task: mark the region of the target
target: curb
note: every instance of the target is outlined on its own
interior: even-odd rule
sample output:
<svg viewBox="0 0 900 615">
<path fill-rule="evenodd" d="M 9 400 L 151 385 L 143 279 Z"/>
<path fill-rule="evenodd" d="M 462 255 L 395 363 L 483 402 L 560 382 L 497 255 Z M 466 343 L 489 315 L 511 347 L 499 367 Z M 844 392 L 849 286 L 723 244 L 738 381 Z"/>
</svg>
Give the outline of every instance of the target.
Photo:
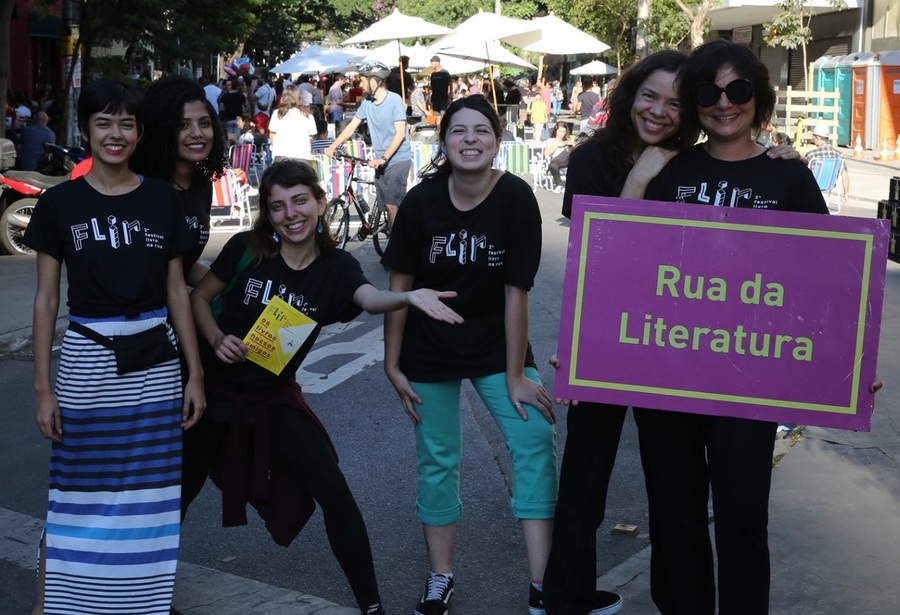
<svg viewBox="0 0 900 615">
<path fill-rule="evenodd" d="M 32 327 L 28 326 L 0 335 L 0 361 L 17 354 L 21 353 L 30 349 L 32 345 L 33 339 Z M 68 315 L 58 317 L 55 329 L 54 340 L 63 335 L 68 327 Z"/>
</svg>

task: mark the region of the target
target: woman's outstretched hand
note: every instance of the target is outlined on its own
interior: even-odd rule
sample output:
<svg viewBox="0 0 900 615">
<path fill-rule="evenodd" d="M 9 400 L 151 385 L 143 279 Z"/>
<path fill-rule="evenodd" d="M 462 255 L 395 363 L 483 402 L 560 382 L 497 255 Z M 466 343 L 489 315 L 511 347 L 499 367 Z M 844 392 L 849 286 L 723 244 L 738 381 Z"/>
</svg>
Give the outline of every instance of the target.
<svg viewBox="0 0 900 615">
<path fill-rule="evenodd" d="M 463 318 L 453 310 L 446 305 L 442 300 L 457 297 L 456 291 L 438 291 L 423 288 L 408 292 L 409 304 L 419 309 L 433 319 L 451 324 L 459 324 L 463 323 Z"/>
</svg>

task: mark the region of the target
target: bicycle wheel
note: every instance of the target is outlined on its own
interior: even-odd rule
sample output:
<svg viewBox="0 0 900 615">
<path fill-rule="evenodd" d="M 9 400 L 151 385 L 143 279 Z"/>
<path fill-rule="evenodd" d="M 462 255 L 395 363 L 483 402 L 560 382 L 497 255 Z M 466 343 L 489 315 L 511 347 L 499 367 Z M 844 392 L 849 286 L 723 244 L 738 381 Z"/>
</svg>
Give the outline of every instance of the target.
<svg viewBox="0 0 900 615">
<path fill-rule="evenodd" d="M 385 210 L 380 208 L 380 204 L 377 204 L 376 211 L 377 213 L 372 217 L 375 221 L 373 225 L 373 241 L 376 253 L 382 257 L 389 241 L 390 234 L 390 230 L 388 222 L 388 216 Z"/>
<path fill-rule="evenodd" d="M 337 247 L 344 250 L 349 237 L 349 220 L 350 214 L 345 202 L 340 198 L 336 198 L 331 200 L 328 204 L 325 215 L 326 220 L 330 228 L 332 236 L 337 242 Z"/>
</svg>

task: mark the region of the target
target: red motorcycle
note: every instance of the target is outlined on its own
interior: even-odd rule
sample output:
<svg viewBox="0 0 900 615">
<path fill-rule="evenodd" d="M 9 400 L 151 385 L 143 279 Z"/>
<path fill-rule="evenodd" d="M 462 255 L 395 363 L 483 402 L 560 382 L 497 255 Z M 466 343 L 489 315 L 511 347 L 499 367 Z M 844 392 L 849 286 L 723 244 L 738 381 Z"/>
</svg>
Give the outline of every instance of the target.
<svg viewBox="0 0 900 615">
<path fill-rule="evenodd" d="M 6 140 L 0 140 L 0 242 L 4 253 L 19 255 L 30 255 L 35 252 L 23 243 L 22 240 L 37 201 L 37 197 L 47 189 L 69 179 L 69 169 L 63 168 L 61 172 L 54 167 L 45 165 L 39 168 L 43 171 L 54 169 L 55 173 L 49 174 L 33 171 L 23 171 L 7 170 L 14 165 L 15 156 L 8 154 L 12 144 Z M 59 146 L 45 143 L 46 157 L 50 157 Z M 7 145 L 1 142 L 6 141 Z"/>
</svg>

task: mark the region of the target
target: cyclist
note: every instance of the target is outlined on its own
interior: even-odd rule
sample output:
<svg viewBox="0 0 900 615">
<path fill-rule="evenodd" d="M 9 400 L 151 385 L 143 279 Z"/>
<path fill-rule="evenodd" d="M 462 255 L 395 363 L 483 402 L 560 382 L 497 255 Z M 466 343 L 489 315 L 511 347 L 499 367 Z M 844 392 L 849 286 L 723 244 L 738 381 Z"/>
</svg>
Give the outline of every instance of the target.
<svg viewBox="0 0 900 615">
<path fill-rule="evenodd" d="M 376 169 L 376 190 L 378 199 L 386 206 L 389 224 L 393 223 L 399 204 L 405 195 L 412 155 L 407 137 L 405 109 L 400 96 L 387 90 L 385 82 L 391 70 L 382 62 L 366 62 L 360 66 L 358 71 L 366 97 L 358 108 L 354 117 L 344 128 L 332 144 L 325 151 L 326 156 L 333 157 L 337 149 L 354 134 L 363 120 L 367 123 L 374 155 L 368 165 Z"/>
</svg>

